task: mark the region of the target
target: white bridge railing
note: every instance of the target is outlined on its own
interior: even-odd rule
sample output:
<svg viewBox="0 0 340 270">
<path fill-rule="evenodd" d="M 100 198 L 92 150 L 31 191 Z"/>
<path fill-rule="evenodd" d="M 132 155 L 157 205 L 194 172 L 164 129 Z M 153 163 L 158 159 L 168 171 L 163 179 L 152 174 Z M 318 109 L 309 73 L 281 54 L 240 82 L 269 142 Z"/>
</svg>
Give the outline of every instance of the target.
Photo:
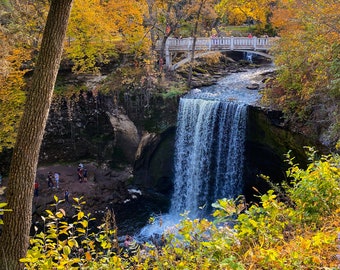
<svg viewBox="0 0 340 270">
<path fill-rule="evenodd" d="M 254 37 L 250 38 L 246 37 L 220 37 L 204 38 L 200 37 L 196 39 L 195 51 L 200 51 L 223 50 L 251 50 L 266 51 L 270 49 L 274 43 L 277 38 L 261 37 L 260 38 Z M 172 51 L 188 51 L 192 50 L 193 42 L 194 38 L 168 38 L 165 45 L 165 50 Z M 156 50 L 161 50 L 161 39 L 156 44 Z"/>
</svg>

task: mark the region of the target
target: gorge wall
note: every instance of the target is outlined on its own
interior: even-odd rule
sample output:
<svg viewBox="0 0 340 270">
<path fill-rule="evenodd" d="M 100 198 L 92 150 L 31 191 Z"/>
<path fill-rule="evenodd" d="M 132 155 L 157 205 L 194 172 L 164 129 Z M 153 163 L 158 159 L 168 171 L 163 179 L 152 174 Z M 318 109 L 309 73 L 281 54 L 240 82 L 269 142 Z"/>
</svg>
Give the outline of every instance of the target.
<svg viewBox="0 0 340 270">
<path fill-rule="evenodd" d="M 173 174 L 173 160 L 178 103 L 178 98 L 164 98 L 156 93 L 152 94 L 142 91 L 115 92 L 108 94 L 102 94 L 93 87 L 89 87 L 85 90 L 75 91 L 72 96 L 55 95 L 51 108 L 40 155 L 40 164 L 71 163 L 94 161 L 98 164 L 113 168 L 122 168 L 127 165 L 134 167 L 134 178 L 133 185 L 145 189 L 152 190 L 167 195 L 171 193 Z M 275 181 L 281 181 L 285 176 L 284 154 L 292 150 L 299 160 L 304 160 L 303 147 L 306 143 L 307 139 L 292 133 L 282 127 L 282 115 L 278 112 L 270 111 L 255 107 L 250 107 L 246 143 L 245 177 L 248 194 L 253 194 L 252 186 L 256 186 L 259 190 L 267 188 L 266 184 L 258 177 L 259 173 L 268 175 Z"/>
<path fill-rule="evenodd" d="M 122 164 L 134 164 L 136 153 L 143 136 L 152 132 L 159 133 L 176 124 L 176 108 L 177 100 L 171 99 L 166 101 L 157 96 L 151 97 L 146 102 L 151 105 L 146 106 L 142 100 L 143 93 L 134 95 L 128 94 L 120 95 L 116 93 L 104 95 L 92 90 L 84 91 L 82 90 L 69 96 L 56 95 L 52 103 L 43 141 L 40 156 L 40 163 L 76 162 L 82 160 L 94 160 L 99 163 L 105 163 L 109 166 L 114 167 L 118 167 Z"/>
<path fill-rule="evenodd" d="M 89 90 L 70 97 L 56 97 L 52 105 L 40 156 L 40 163 L 75 162 L 79 161 L 94 160 L 109 167 L 119 167 L 128 164 L 134 167 L 134 185 L 143 189 L 153 190 L 167 195 L 171 193 L 173 173 L 173 160 L 175 137 L 178 102 L 177 98 L 164 99 L 157 95 L 145 100 L 143 93 L 126 94 L 121 96 L 114 94 L 102 95 Z M 255 186 L 259 191 L 267 189 L 268 185 L 260 178 L 259 174 L 269 175 L 273 181 L 280 181 L 285 178 L 286 167 L 283 161 L 287 152 L 291 150 L 298 160 L 304 160 L 303 146 L 307 143 L 306 138 L 290 132 L 282 126 L 282 116 L 280 112 L 265 110 L 258 107 L 249 107 L 249 118 L 247 126 L 247 132 L 245 162 L 246 193 L 253 194 L 252 186 Z"/>
</svg>

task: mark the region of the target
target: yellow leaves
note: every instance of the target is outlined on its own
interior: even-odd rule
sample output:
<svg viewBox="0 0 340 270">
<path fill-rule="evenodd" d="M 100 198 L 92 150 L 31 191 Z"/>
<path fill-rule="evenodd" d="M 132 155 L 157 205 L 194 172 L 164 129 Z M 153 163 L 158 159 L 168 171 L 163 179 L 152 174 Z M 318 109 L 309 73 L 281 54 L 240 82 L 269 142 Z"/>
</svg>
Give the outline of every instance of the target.
<svg viewBox="0 0 340 270">
<path fill-rule="evenodd" d="M 311 2 L 305 1 L 293 1 L 281 0 L 275 8 L 271 21 L 275 27 L 279 29 L 280 40 L 278 49 L 274 51 L 276 64 L 282 69 L 287 71 L 279 74 L 278 81 L 283 88 L 287 89 L 286 98 L 289 94 L 289 89 L 295 89 L 302 90 L 297 93 L 292 93 L 292 97 L 298 103 L 297 107 L 301 110 L 301 114 L 305 113 L 303 109 L 307 103 L 312 107 L 315 105 L 308 102 L 313 97 L 319 95 L 328 95 L 328 93 L 318 93 L 328 88 L 334 74 L 332 74 L 331 64 L 336 55 L 333 51 L 333 45 L 337 43 L 340 39 L 340 33 L 338 25 L 340 15 L 339 2 L 332 0 L 327 2 L 320 0 Z M 285 99 L 283 104 L 287 109 L 289 100 Z M 331 12 L 329 6 L 336 7 Z M 288 114 L 291 111 L 287 110 Z M 296 114 L 296 111 L 291 112 Z"/>
<path fill-rule="evenodd" d="M 266 246 L 257 245 L 253 247 L 249 247 L 244 253 L 243 260 L 249 263 L 253 269 L 262 269 L 263 267 L 273 269 L 290 269 L 289 266 L 294 266 L 298 269 L 303 269 L 306 264 L 311 268 L 321 266 L 325 267 L 328 266 L 332 266 L 328 260 L 330 259 L 335 247 L 334 237 L 336 237 L 335 228 L 332 228 L 332 231 L 326 233 L 322 231 L 314 233 L 308 230 L 308 228 L 304 228 L 301 232 L 288 241 L 277 243 L 271 243 L 270 247 Z M 270 241 L 270 238 L 265 241 Z"/>
<path fill-rule="evenodd" d="M 268 0 L 258 0 L 254 1 L 246 0 L 223 0 L 215 6 L 216 10 L 221 17 L 226 16 L 229 22 L 229 23 L 239 25 L 244 23 L 250 18 L 257 22 L 261 24 L 266 24 L 268 14 L 270 13 L 272 1 Z"/>
<path fill-rule="evenodd" d="M 78 247 L 79 246 L 77 241 L 73 238 L 69 239 L 67 242 L 68 246 L 72 249 L 74 247 Z"/>
<path fill-rule="evenodd" d="M 64 246 L 63 249 L 63 254 L 67 256 L 71 253 L 71 250 L 69 246 Z"/>
<path fill-rule="evenodd" d="M 25 94 L 22 90 L 25 84 L 23 77 L 26 71 L 22 69 L 23 62 L 29 59 L 29 51 L 20 47 L 12 49 L 9 44 L 5 44 L 0 52 L 0 83 L 1 87 L 0 96 L 0 116 L 1 114 L 0 123 L 0 153 L 3 147 L 10 148 L 13 146 L 16 138 L 16 134 L 18 126 L 23 110 L 23 105 L 25 101 Z"/>
<path fill-rule="evenodd" d="M 76 231 L 81 234 L 85 234 L 86 230 L 82 228 L 77 228 Z"/>
<path fill-rule="evenodd" d="M 96 71 L 96 61 L 104 62 L 117 54 L 117 45 L 122 53 L 127 52 L 136 52 L 145 51 L 145 30 L 143 24 L 143 15 L 145 12 L 145 6 L 139 1 L 128 1 L 124 0 L 120 1 L 75 0 L 71 16 L 68 31 L 68 41 L 65 43 L 67 55 L 75 62 L 74 71 L 79 72 L 92 71 Z"/>
<path fill-rule="evenodd" d="M 55 216 L 60 219 L 64 216 L 62 212 L 57 212 Z"/>
<path fill-rule="evenodd" d="M 48 217 L 53 217 L 54 215 L 52 211 L 48 209 L 46 211 L 45 209 L 46 213 L 50 216 Z"/>
<path fill-rule="evenodd" d="M 83 220 L 79 223 L 85 228 L 89 227 L 88 226 L 88 221 L 84 219 L 85 220 Z"/>
<path fill-rule="evenodd" d="M 80 211 L 79 211 L 77 215 L 77 219 L 78 221 L 82 219 L 84 216 L 85 215 L 84 212 Z"/>
<path fill-rule="evenodd" d="M 7 203 L 0 202 L 0 225 L 3 224 L 4 224 L 2 219 L 2 215 L 3 215 L 5 211 L 12 211 L 11 209 L 7 209 L 5 208 L 7 205 Z"/>
<path fill-rule="evenodd" d="M 249 222 L 254 228 L 257 228 L 258 227 L 258 223 L 254 220 L 250 219 Z"/>
<path fill-rule="evenodd" d="M 100 243 L 101 248 L 106 249 L 110 249 L 112 247 L 111 243 L 107 241 L 104 241 Z"/>
</svg>

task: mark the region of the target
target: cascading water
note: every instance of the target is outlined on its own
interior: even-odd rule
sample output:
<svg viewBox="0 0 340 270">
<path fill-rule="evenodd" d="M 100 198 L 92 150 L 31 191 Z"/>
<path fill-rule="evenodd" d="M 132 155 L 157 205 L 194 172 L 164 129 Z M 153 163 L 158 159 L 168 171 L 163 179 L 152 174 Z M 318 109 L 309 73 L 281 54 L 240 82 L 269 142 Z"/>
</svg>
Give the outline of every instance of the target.
<svg viewBox="0 0 340 270">
<path fill-rule="evenodd" d="M 273 71 L 273 67 L 232 74 L 223 79 L 216 85 L 200 89 L 194 89 L 184 97 L 180 99 L 180 103 L 178 115 L 175 149 L 175 157 L 174 162 L 175 166 L 174 189 L 169 214 L 160 216 L 161 222 L 153 225 L 143 227 L 139 235 L 143 238 L 162 233 L 180 221 L 180 214 L 188 212 L 189 217 L 194 218 L 208 217 L 212 210 L 210 204 L 222 198 L 235 198 L 242 194 L 243 180 L 244 143 L 245 139 L 248 105 L 256 103 L 260 96 L 257 90 L 248 90 L 246 85 L 251 83 L 258 82 L 260 74 Z"/>
<path fill-rule="evenodd" d="M 172 216 L 189 210 L 189 216 L 194 218 L 206 216 L 211 210 L 210 205 L 218 199 L 223 198 L 234 198 L 242 193 L 243 158 L 247 113 L 247 105 L 224 101 L 181 98 L 180 103 L 178 117 L 178 124 L 176 138 L 174 191 L 170 213 Z"/>
</svg>

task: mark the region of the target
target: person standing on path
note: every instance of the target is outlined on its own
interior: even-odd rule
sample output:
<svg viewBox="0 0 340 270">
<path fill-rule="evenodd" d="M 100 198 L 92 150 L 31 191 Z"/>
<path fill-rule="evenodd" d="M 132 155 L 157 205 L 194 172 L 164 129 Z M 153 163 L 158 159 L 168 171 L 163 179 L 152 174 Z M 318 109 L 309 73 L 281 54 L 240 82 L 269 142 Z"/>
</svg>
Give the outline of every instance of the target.
<svg viewBox="0 0 340 270">
<path fill-rule="evenodd" d="M 34 186 L 34 197 L 38 197 L 39 195 L 39 185 L 37 181 L 35 181 Z"/>
<path fill-rule="evenodd" d="M 54 175 L 55 182 L 56 184 L 56 188 L 59 189 L 59 185 L 60 175 L 58 172 L 55 172 Z"/>
<path fill-rule="evenodd" d="M 87 170 L 85 167 L 83 170 L 83 178 L 84 182 L 87 182 Z"/>
<path fill-rule="evenodd" d="M 49 171 L 47 180 L 48 182 L 48 188 L 53 188 L 54 186 L 53 181 L 52 177 L 53 178 L 52 172 L 50 172 Z"/>
<path fill-rule="evenodd" d="M 78 180 L 81 184 L 82 183 L 84 179 L 83 172 L 83 168 L 84 170 L 83 165 L 83 164 L 80 163 L 77 169 Z"/>
<path fill-rule="evenodd" d="M 69 192 L 67 189 L 65 192 L 65 202 L 68 203 L 69 203 Z"/>
</svg>

